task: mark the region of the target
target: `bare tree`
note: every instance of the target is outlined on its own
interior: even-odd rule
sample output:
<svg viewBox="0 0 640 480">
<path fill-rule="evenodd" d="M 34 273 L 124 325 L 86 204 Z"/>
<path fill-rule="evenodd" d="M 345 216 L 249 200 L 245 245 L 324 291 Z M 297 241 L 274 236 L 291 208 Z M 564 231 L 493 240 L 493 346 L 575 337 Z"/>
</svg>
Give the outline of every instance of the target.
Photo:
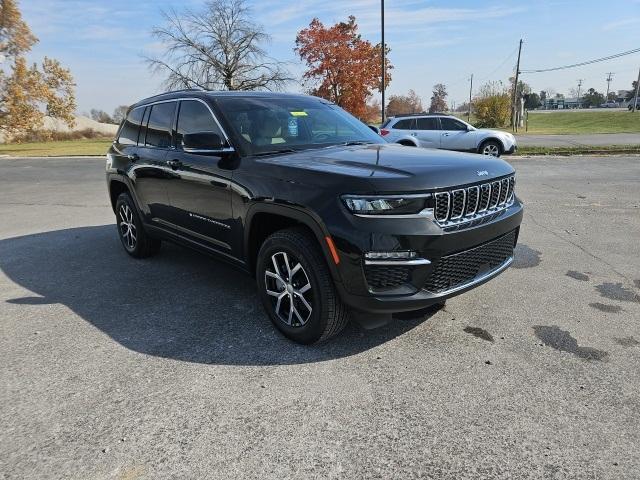
<svg viewBox="0 0 640 480">
<path fill-rule="evenodd" d="M 168 75 L 164 85 L 169 88 L 195 88 L 233 90 L 276 90 L 282 88 L 291 78 L 283 63 L 268 57 L 262 45 L 270 41 L 270 36 L 264 32 L 262 27 L 250 20 L 250 11 L 244 0 L 211 0 L 206 3 L 203 11 L 196 12 L 189 10 L 180 15 L 174 10 L 162 12 L 166 24 L 153 29 L 152 33 L 165 47 L 165 53 L 158 57 L 147 57 L 147 62 L 154 72 Z"/>
</svg>

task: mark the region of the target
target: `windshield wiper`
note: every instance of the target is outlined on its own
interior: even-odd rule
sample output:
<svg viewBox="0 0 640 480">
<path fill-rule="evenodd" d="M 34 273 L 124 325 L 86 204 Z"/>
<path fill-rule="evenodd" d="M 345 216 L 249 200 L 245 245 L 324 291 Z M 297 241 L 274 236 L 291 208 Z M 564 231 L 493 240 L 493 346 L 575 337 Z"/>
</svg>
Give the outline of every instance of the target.
<svg viewBox="0 0 640 480">
<path fill-rule="evenodd" d="M 290 153 L 295 153 L 299 151 L 299 150 L 288 148 L 282 148 L 284 149 L 272 150 L 263 152 L 255 153 L 251 156 L 264 156 L 277 154 Z"/>
<path fill-rule="evenodd" d="M 375 143 L 371 141 L 366 141 L 362 140 L 364 141 L 351 141 L 345 142 L 341 145 L 347 146 L 358 145 L 364 145 L 371 144 Z"/>
</svg>

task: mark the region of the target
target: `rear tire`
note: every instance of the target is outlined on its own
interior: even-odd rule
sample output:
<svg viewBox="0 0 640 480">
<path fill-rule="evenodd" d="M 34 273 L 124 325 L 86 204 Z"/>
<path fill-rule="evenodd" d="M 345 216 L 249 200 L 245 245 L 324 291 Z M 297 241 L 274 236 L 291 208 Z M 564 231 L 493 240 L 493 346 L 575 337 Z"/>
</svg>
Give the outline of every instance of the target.
<svg viewBox="0 0 640 480">
<path fill-rule="evenodd" d="M 325 341 L 338 334 L 347 324 L 349 317 L 348 312 L 337 293 L 326 261 L 314 237 L 305 228 L 291 228 L 278 231 L 267 238 L 262 245 L 258 254 L 256 271 L 257 285 L 260 298 L 266 311 L 275 327 L 288 338 L 300 344 L 311 344 Z"/>
<path fill-rule="evenodd" d="M 150 237 L 146 231 L 133 201 L 128 192 L 123 192 L 118 196 L 116 204 L 116 218 L 119 237 L 126 252 L 134 258 L 144 258 L 152 256 L 158 252 L 161 246 L 161 241 Z"/>
<path fill-rule="evenodd" d="M 408 141 L 399 141 L 401 142 L 397 142 L 401 145 L 412 147 L 416 147 L 417 145 L 412 142 Z"/>
</svg>

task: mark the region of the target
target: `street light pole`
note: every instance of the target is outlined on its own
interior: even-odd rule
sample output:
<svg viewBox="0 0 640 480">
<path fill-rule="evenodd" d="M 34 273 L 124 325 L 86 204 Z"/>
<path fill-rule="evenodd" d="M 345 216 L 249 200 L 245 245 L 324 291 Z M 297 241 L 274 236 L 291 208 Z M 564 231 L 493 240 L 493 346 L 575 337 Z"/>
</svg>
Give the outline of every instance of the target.
<svg viewBox="0 0 640 480">
<path fill-rule="evenodd" d="M 385 120 L 385 92 L 386 76 L 385 72 L 386 60 L 385 32 L 384 17 L 384 0 L 381 0 L 381 68 L 382 70 L 381 75 L 382 79 L 381 94 L 382 103 L 381 112 L 382 124 Z"/>
</svg>

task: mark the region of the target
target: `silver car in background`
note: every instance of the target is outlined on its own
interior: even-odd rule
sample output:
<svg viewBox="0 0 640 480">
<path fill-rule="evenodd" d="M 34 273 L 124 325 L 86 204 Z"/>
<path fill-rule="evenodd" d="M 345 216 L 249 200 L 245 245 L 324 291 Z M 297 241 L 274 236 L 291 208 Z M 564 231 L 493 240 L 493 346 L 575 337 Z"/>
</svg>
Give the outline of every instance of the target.
<svg viewBox="0 0 640 480">
<path fill-rule="evenodd" d="M 421 114 L 399 115 L 388 119 L 380 128 L 380 133 L 388 142 L 417 147 L 443 149 L 479 153 L 495 156 L 514 153 L 517 148 L 516 139 L 512 134 L 498 130 L 484 129 L 479 129 L 453 116 L 444 114 Z"/>
</svg>

